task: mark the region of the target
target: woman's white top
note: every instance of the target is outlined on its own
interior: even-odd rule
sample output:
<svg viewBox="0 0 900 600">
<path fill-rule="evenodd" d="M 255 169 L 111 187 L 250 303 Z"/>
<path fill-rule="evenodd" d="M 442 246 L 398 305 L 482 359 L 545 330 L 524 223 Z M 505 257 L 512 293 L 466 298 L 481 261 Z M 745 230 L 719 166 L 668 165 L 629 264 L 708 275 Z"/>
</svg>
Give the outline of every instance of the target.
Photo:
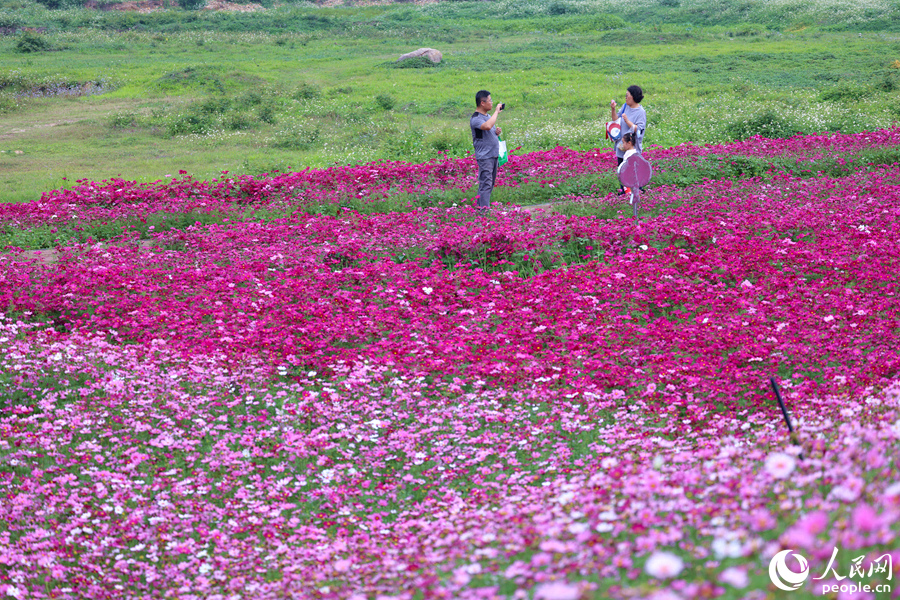
<svg viewBox="0 0 900 600">
<path fill-rule="evenodd" d="M 623 155 L 623 159 L 622 163 L 618 166 L 617 172 L 620 172 L 622 167 L 630 156 L 637 153 L 637 149 L 633 148 L 624 153 Z"/>
</svg>

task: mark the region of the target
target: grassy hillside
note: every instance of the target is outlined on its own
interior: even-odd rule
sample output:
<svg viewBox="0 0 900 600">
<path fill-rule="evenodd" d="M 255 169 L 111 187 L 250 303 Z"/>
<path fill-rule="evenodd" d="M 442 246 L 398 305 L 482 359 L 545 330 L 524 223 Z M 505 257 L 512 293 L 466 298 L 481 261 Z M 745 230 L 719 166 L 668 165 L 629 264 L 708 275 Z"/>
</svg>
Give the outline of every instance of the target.
<svg viewBox="0 0 900 600">
<path fill-rule="evenodd" d="M 730 141 L 760 134 L 775 138 L 824 131 L 856 132 L 890 126 L 900 115 L 900 38 L 891 30 L 898 3 L 875 3 L 850 17 L 838 3 L 717 3 L 668 1 L 637 4 L 618 2 L 454 2 L 327 8 L 295 3 L 248 14 L 175 9 L 146 13 L 76 9 L 51 10 L 33 2 L 8 0 L 0 11 L 0 26 L 10 34 L 0 37 L 0 201 L 29 200 L 80 179 L 124 178 L 150 182 L 184 170 L 203 180 L 222 173 L 249 174 L 381 160 L 426 161 L 443 155 L 464 156 L 471 148 L 466 122 L 476 89 L 486 88 L 510 106 L 501 121 L 511 146 L 522 152 L 565 146 L 584 150 L 605 145 L 602 133 L 611 98 L 623 102 L 624 88 L 635 82 L 645 88 L 649 125 L 647 144 L 666 146 Z M 440 66 L 395 64 L 398 55 L 422 46 L 439 48 L 445 56 Z"/>
</svg>

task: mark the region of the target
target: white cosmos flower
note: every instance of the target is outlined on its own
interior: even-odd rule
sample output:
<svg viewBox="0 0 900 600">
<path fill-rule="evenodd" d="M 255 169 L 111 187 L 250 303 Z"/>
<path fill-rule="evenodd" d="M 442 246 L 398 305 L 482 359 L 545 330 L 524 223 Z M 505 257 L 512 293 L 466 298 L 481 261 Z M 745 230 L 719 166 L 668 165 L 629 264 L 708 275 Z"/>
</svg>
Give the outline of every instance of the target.
<svg viewBox="0 0 900 600">
<path fill-rule="evenodd" d="M 741 542 L 732 535 L 727 535 L 724 537 L 717 537 L 712 541 L 711 548 L 717 559 L 730 558 L 737 558 L 743 555 L 743 546 Z"/>
<path fill-rule="evenodd" d="M 768 456 L 765 462 L 765 470 L 776 479 L 785 479 L 792 473 L 796 466 L 796 460 L 791 456 L 784 453 L 776 452 Z"/>
<path fill-rule="evenodd" d="M 659 579 L 664 579 L 677 576 L 684 568 L 683 560 L 679 557 L 669 552 L 661 551 L 656 551 L 650 556 L 645 565 L 645 570 L 649 576 Z"/>
<path fill-rule="evenodd" d="M 890 498 L 900 497 L 900 482 L 891 485 L 887 487 L 884 491 L 884 496 Z"/>
</svg>

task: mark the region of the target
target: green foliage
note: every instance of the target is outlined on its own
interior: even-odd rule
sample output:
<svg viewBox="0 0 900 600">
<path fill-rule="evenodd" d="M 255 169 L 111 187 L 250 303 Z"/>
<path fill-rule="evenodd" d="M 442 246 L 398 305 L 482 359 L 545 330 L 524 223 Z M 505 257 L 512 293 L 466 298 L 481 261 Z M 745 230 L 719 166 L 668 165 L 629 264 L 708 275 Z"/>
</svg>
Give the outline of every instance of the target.
<svg viewBox="0 0 900 600">
<path fill-rule="evenodd" d="M 277 123 L 277 118 L 275 108 L 272 104 L 268 103 L 257 107 L 256 114 L 260 122 L 268 124 L 273 124 Z"/>
<path fill-rule="evenodd" d="M 388 68 L 401 69 L 412 69 L 433 68 L 438 67 L 440 63 L 436 63 L 427 57 L 425 56 L 419 56 L 401 60 L 403 61 L 396 61 L 387 63 Z"/>
<path fill-rule="evenodd" d="M 767 28 L 763 25 L 756 23 L 743 23 L 738 25 L 733 34 L 738 37 L 746 37 L 762 35 L 767 32 Z"/>
<path fill-rule="evenodd" d="M 114 113 L 109 119 L 108 126 L 113 129 L 124 129 L 137 127 L 140 117 L 137 113 L 130 111 Z"/>
<path fill-rule="evenodd" d="M 22 22 L 20 16 L 15 12 L 5 7 L 0 8 L 0 30 L 4 30 L 13 31 L 17 29 Z"/>
<path fill-rule="evenodd" d="M 229 130 L 236 131 L 251 130 L 257 125 L 258 119 L 254 116 L 250 114 L 242 112 L 233 112 L 228 115 L 225 120 L 225 127 Z"/>
<path fill-rule="evenodd" d="M 16 111 L 21 108 L 22 105 L 13 97 L 7 94 L 0 94 L 0 115 L 11 113 Z"/>
<path fill-rule="evenodd" d="M 315 122 L 300 123 L 279 131 L 274 136 L 270 144 L 274 148 L 290 150 L 309 150 L 315 147 L 319 144 L 321 134 L 319 124 Z"/>
<path fill-rule="evenodd" d="M 866 165 L 886 165 L 888 166 L 900 164 L 900 148 L 883 148 L 864 151 L 859 154 L 857 162 Z"/>
<path fill-rule="evenodd" d="M 197 10 L 201 8 L 206 4 L 206 0 L 177 0 L 178 4 L 182 9 L 187 10 Z"/>
<path fill-rule="evenodd" d="M 320 86 L 307 82 L 301 82 L 296 88 L 292 94 L 292 97 L 297 100 L 310 100 L 318 98 L 321 96 L 321 90 Z"/>
<path fill-rule="evenodd" d="M 327 8 L 305 3 L 290 3 L 277 6 L 269 0 L 261 2 L 268 10 L 246 13 L 194 10 L 203 6 L 205 0 L 174 0 L 181 9 L 142 14 L 113 10 L 91 15 L 61 14 L 40 16 L 43 22 L 34 26 L 90 27 L 110 31 L 120 31 L 133 28 L 170 33 L 182 31 L 257 32 L 316 35 L 345 36 L 355 39 L 392 37 L 402 39 L 453 41 L 490 32 L 519 32 L 540 31 L 588 33 L 637 25 L 665 27 L 681 26 L 686 28 L 711 27 L 728 28 L 734 36 L 759 36 L 786 29 L 816 26 L 838 31 L 900 31 L 900 7 L 894 2 L 875 4 L 865 7 L 837 0 L 768 2 L 764 0 L 661 0 L 649 3 L 628 3 L 609 0 L 568 0 L 503 2 L 441 2 L 434 5 L 414 6 L 401 2 L 379 7 Z M 53 9 L 82 7 L 82 0 L 40 0 L 42 6 Z M 10 9 L 16 9 L 30 0 L 4 0 Z M 295 41 L 282 36 L 277 44 L 289 46 Z"/>
<path fill-rule="evenodd" d="M 114 221 L 71 222 L 42 225 L 26 228 L 7 226 L 0 227 L 0 250 L 9 247 L 20 248 L 24 250 L 53 248 L 58 245 L 68 245 L 110 240 L 118 238 L 126 231 L 134 232 L 147 239 L 149 232 L 159 233 L 175 229 L 185 229 L 199 222 L 203 224 L 221 223 L 229 216 L 217 213 L 190 211 L 185 213 L 161 213 L 148 215 L 143 218 L 126 219 Z"/>
<path fill-rule="evenodd" d="M 257 88 L 266 86 L 266 81 L 255 75 L 219 66 L 205 65 L 196 65 L 170 72 L 159 78 L 151 85 L 151 90 L 162 93 L 175 94 L 200 91 L 208 93 L 217 93 L 222 94 L 246 90 L 248 88 Z"/>
<path fill-rule="evenodd" d="M 728 124 L 724 129 L 726 137 L 736 140 L 743 140 L 755 136 L 761 136 L 769 138 L 788 138 L 797 134 L 799 129 L 778 113 L 771 110 L 767 110 L 748 119 Z"/>
<path fill-rule="evenodd" d="M 375 97 L 375 102 L 377 106 L 386 111 L 388 111 L 394 108 L 396 104 L 396 98 L 388 94 L 380 94 Z"/>
<path fill-rule="evenodd" d="M 427 136 L 425 141 L 428 147 L 439 153 L 443 153 L 451 155 L 457 155 L 462 154 L 471 148 L 471 140 L 468 131 L 462 131 L 444 130 Z"/>
<path fill-rule="evenodd" d="M 548 5 L 547 10 L 548 15 L 561 15 L 567 12 L 571 11 L 571 7 L 567 4 L 563 2 L 557 1 L 553 1 Z"/>
<path fill-rule="evenodd" d="M 881 80 L 876 83 L 875 89 L 879 91 L 888 93 L 900 90 L 900 71 L 896 70 L 886 72 L 882 77 Z"/>
<path fill-rule="evenodd" d="M 215 123 L 211 115 L 196 113 L 188 113 L 175 116 L 167 125 L 167 131 L 168 135 L 173 136 L 196 134 L 205 134 L 211 132 L 214 128 Z"/>
<path fill-rule="evenodd" d="M 853 102 L 862 100 L 870 91 L 863 88 L 860 84 L 846 83 L 823 90 L 819 95 L 819 99 L 824 102 Z"/>
<path fill-rule="evenodd" d="M 14 47 L 16 52 L 23 53 L 43 52 L 49 50 L 51 46 L 50 42 L 40 34 L 26 30 L 19 35 Z"/>
</svg>

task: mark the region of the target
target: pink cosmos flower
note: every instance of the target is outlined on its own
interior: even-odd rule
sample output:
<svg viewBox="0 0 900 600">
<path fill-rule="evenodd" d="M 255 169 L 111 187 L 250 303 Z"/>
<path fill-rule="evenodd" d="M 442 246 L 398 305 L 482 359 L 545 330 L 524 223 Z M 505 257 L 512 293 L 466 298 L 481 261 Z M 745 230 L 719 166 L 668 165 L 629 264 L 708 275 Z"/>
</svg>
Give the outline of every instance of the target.
<svg viewBox="0 0 900 600">
<path fill-rule="evenodd" d="M 734 567 L 729 567 L 722 571 L 719 576 L 719 580 L 733 587 L 741 589 L 745 588 L 749 582 L 749 578 L 745 569 Z"/>
<path fill-rule="evenodd" d="M 582 595 L 578 587 L 564 582 L 551 582 L 553 583 L 543 584 L 537 588 L 535 595 L 535 600 L 576 600 Z"/>
<path fill-rule="evenodd" d="M 831 491 L 830 496 L 839 500 L 846 502 L 854 502 L 860 495 L 866 483 L 861 478 L 854 476 L 849 476 L 842 484 L 834 487 Z"/>
<path fill-rule="evenodd" d="M 777 479 L 785 479 L 792 473 L 796 465 L 796 460 L 791 456 L 784 453 L 777 452 L 769 455 L 765 462 L 765 470 L 773 477 Z"/>
<path fill-rule="evenodd" d="M 351 567 L 352 561 L 348 559 L 340 559 L 334 562 L 334 567 L 335 571 L 340 572 L 346 572 Z"/>
<path fill-rule="evenodd" d="M 816 511 L 807 515 L 798 521 L 797 526 L 814 536 L 824 531 L 828 523 L 828 515 L 823 511 Z"/>
<path fill-rule="evenodd" d="M 669 552 L 661 551 L 657 551 L 652 554 L 645 564 L 645 571 L 651 576 L 660 579 L 670 578 L 676 576 L 683 570 L 684 566 L 683 560 L 679 557 Z"/>
<path fill-rule="evenodd" d="M 853 509 L 851 516 L 851 522 L 856 529 L 866 532 L 874 531 L 878 527 L 880 520 L 875 510 L 867 504 L 861 504 Z"/>
</svg>

